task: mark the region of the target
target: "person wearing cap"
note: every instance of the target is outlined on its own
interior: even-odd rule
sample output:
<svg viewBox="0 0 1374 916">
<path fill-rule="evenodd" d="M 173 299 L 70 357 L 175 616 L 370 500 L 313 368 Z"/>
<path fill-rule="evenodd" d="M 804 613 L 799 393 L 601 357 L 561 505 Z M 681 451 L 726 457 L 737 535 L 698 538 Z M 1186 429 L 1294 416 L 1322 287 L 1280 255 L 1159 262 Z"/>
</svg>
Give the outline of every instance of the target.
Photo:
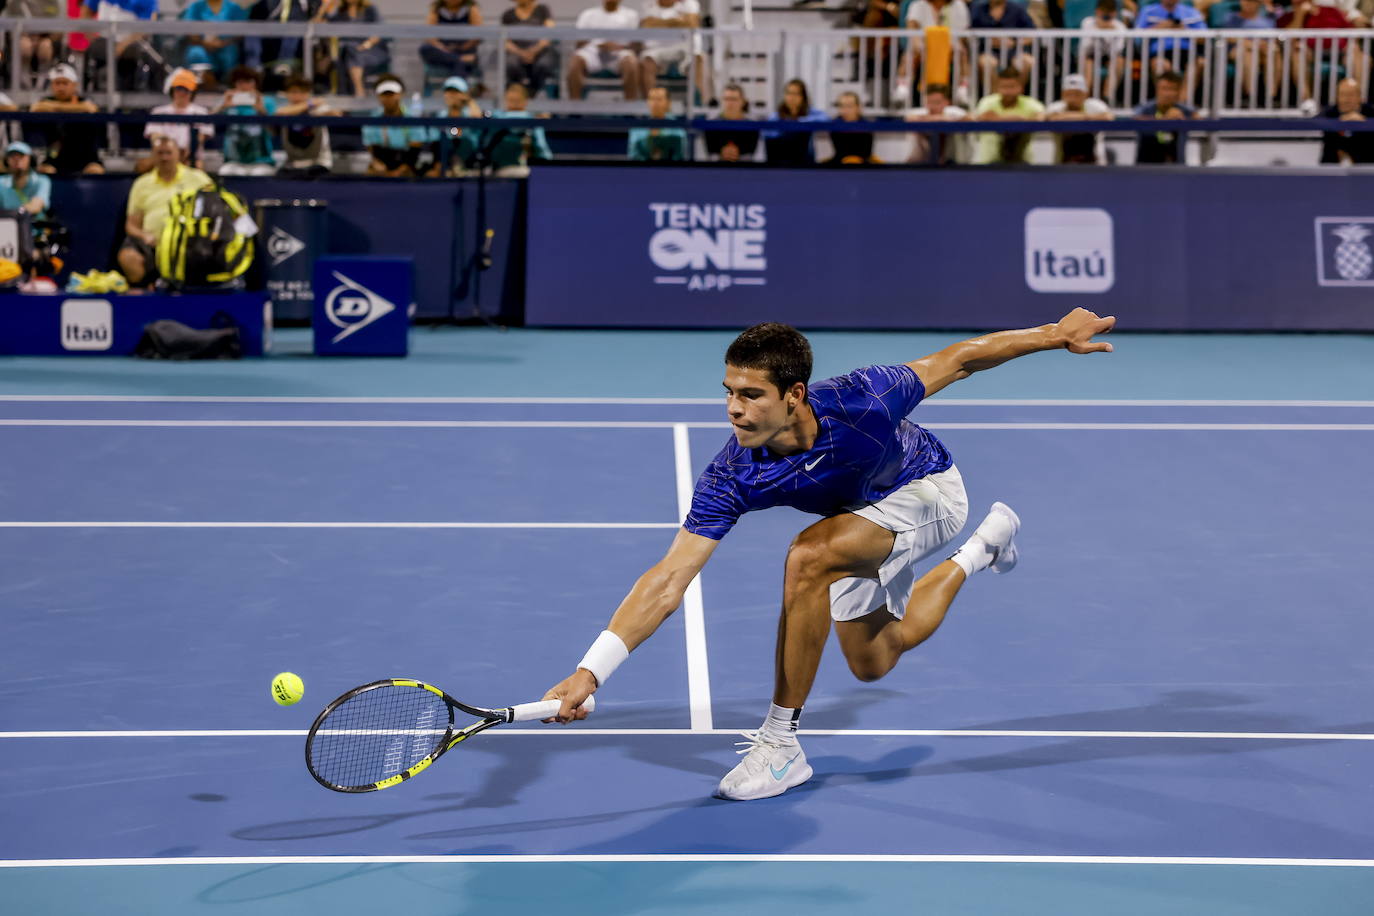
<svg viewBox="0 0 1374 916">
<path fill-rule="evenodd" d="M 427 128 L 381 124 L 364 126 L 361 139 L 371 155 L 367 175 L 393 177 L 415 177 L 420 156 L 432 139 Z M 380 106 L 372 112 L 373 116 L 382 119 L 412 116 L 403 104 L 404 85 L 400 77 L 393 74 L 382 74 L 375 90 Z"/>
<path fill-rule="evenodd" d="M 150 114 L 198 115 L 211 113 L 206 107 L 192 101 L 199 86 L 199 80 L 191 70 L 179 68 L 168 77 L 165 88 L 171 100 L 169 104 L 157 106 L 151 109 Z M 159 122 L 146 124 L 143 133 L 144 137 L 150 139 L 156 133 L 166 134 L 174 138 L 184 155 L 188 155 L 191 147 L 192 125 L 184 123 Z M 196 124 L 195 128 L 197 139 L 196 156 L 193 164 L 198 168 L 203 168 L 202 157 L 206 142 L 214 135 L 214 126 L 207 124 Z M 151 152 L 136 162 L 135 170 L 138 175 L 153 169 L 155 162 Z"/>
<path fill-rule="evenodd" d="M 1023 73 L 1015 67 L 1007 67 L 998 73 L 995 85 L 996 91 L 982 98 L 974 108 L 973 119 L 980 121 L 1006 121 L 1033 122 L 1043 120 L 1045 107 L 1041 102 L 1023 93 Z M 1031 133 L 992 132 L 978 134 L 973 160 L 975 164 L 1009 163 L 1029 163 L 1033 161 L 1030 145 Z"/>
<path fill-rule="evenodd" d="M 533 97 L 556 75 L 558 67 L 557 53 L 550 39 L 528 40 L 507 39 L 505 44 L 506 56 L 506 82 L 517 82 L 525 84 Z M 508 27 L 555 27 L 555 20 L 547 5 L 535 0 L 515 0 L 514 5 L 502 13 L 500 20 L 502 25 Z"/>
<path fill-rule="evenodd" d="M 386 70 L 390 65 L 389 41 L 382 36 L 381 30 L 376 30 L 367 38 L 338 38 L 339 57 L 338 66 L 349 78 L 355 97 L 362 98 L 366 96 L 365 79 L 366 74 Z M 325 0 L 314 21 L 356 24 L 364 23 L 373 24 L 383 21 L 377 9 L 369 0 Z"/>
<path fill-rule="evenodd" d="M 250 175 L 255 176 L 272 175 L 276 170 L 270 129 L 266 125 L 255 123 L 229 126 L 224 130 L 223 161 L 219 175 L 230 176 Z M 244 116 L 274 114 L 276 109 L 275 99 L 260 92 L 260 74 L 252 68 L 238 66 L 230 74 L 232 88 L 226 91 L 216 112 Z"/>
<path fill-rule="evenodd" d="M 1070 74 L 1063 79 L 1061 90 L 1061 98 L 1048 106 L 1045 120 L 1098 121 L 1108 121 L 1114 119 L 1110 107 L 1100 99 L 1089 97 L 1087 80 L 1082 74 Z M 1083 133 L 1055 133 L 1056 163 L 1105 164 L 1106 160 L 1102 134 L 1098 132 Z"/>
<path fill-rule="evenodd" d="M 32 166 L 33 154 L 31 147 L 22 141 L 13 141 L 6 146 L 4 156 L 6 174 L 0 176 L 0 210 L 24 210 L 37 219 L 45 218 L 51 203 L 51 179 L 46 175 L 35 171 Z"/>
<path fill-rule="evenodd" d="M 200 188 L 213 183 L 207 174 L 182 162 L 182 152 L 172 137 L 156 131 L 152 137 L 154 168 L 133 181 L 126 207 L 125 238 L 118 252 L 117 259 L 120 270 L 133 286 L 149 285 L 156 277 L 156 249 L 162 228 L 168 218 L 170 202 L 177 193 Z"/>
<path fill-rule="evenodd" d="M 46 160 L 37 167 L 47 174 L 69 175 L 82 174 L 102 174 L 104 169 L 100 162 L 99 152 L 105 131 L 102 124 L 57 123 L 41 125 L 48 153 Z M 100 109 L 93 103 L 80 97 L 78 90 L 78 75 L 71 65 L 60 63 L 49 70 L 50 95 L 33 103 L 30 110 L 36 113 L 97 113 Z"/>
<path fill-rule="evenodd" d="M 435 166 L 427 173 L 432 177 L 439 177 L 443 174 L 457 175 L 463 173 L 472 163 L 475 157 L 480 136 L 479 130 L 454 126 L 445 129 L 450 145 L 447 165 L 441 162 L 443 155 L 439 138 L 432 140 L 432 156 Z M 444 115 L 453 118 L 481 118 L 483 114 L 480 108 L 471 97 L 468 83 L 463 77 L 451 76 L 443 82 Z"/>
<path fill-rule="evenodd" d="M 329 172 L 333 165 L 329 130 L 323 127 L 289 123 L 282 131 L 282 145 L 286 158 L 277 174 L 286 177 L 317 177 Z M 279 116 L 306 115 L 314 117 L 323 116 L 336 116 L 341 113 L 323 101 L 313 97 L 311 80 L 298 75 L 288 79 L 285 88 L 286 103 L 278 107 L 276 112 Z"/>
<path fill-rule="evenodd" d="M 207 84 L 223 80 L 240 62 L 239 38 L 235 37 L 222 37 L 206 34 L 188 36 L 189 42 L 185 57 L 185 65 L 207 75 Z M 246 21 L 248 17 L 246 9 L 232 0 L 194 0 L 180 15 L 183 20 L 203 22 L 231 22 Z"/>
</svg>

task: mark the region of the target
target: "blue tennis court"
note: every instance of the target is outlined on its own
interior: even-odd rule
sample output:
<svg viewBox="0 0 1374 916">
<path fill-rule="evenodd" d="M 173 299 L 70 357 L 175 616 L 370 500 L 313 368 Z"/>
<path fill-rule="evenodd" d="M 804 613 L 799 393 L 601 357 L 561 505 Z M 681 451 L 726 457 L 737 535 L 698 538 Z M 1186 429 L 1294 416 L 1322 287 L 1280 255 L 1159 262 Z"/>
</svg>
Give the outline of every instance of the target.
<svg viewBox="0 0 1374 916">
<path fill-rule="evenodd" d="M 303 768 L 303 734 L 323 703 L 359 683 L 390 675 L 422 678 L 476 704 L 533 700 L 568 671 L 637 576 L 661 555 L 681 520 L 694 478 L 729 434 L 715 394 L 723 335 L 457 332 L 420 335 L 410 363 L 294 362 L 180 367 L 10 359 L 0 377 L 0 550 L 5 662 L 0 680 L 0 804 L 9 826 L 0 843 L 0 893 L 21 913 L 353 912 L 478 913 L 833 913 L 846 906 L 939 913 L 1366 913 L 1374 891 L 1374 623 L 1367 598 L 1374 408 L 1366 338 L 1289 338 L 1329 357 L 1295 400 L 1258 371 L 1278 337 L 1210 338 L 1233 351 L 1241 380 L 1215 369 L 1188 399 L 1157 400 L 1171 361 L 1186 367 L 1197 338 L 1119 337 L 1118 365 L 1048 354 L 935 399 L 912 415 L 949 445 L 978 516 L 994 498 L 1013 504 L 1025 523 L 1016 573 L 971 581 L 938 634 L 877 684 L 856 683 L 832 645 L 801 724 L 815 779 L 777 799 L 734 804 L 710 796 L 735 759 L 732 734 L 755 728 L 768 703 L 784 551 L 810 517 L 783 509 L 746 516 L 702 574 L 701 589 L 618 673 L 591 720 L 571 726 L 509 726 L 465 744 L 412 783 L 360 797 L 326 793 Z M 867 362 L 918 357 L 953 335 L 814 335 L 819 377 Z M 668 368 L 647 388 L 622 385 L 596 354 L 633 341 L 632 372 L 660 357 Z M 306 700 L 285 710 L 270 702 L 267 681 L 283 669 L 305 678 Z"/>
</svg>

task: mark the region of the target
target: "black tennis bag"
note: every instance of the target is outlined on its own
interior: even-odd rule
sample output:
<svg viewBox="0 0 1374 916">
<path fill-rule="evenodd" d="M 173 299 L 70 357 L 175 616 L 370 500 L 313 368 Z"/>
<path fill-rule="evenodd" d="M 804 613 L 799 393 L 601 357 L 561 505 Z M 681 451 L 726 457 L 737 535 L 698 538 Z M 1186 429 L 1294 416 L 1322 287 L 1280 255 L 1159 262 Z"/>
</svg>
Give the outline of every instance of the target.
<svg viewBox="0 0 1374 916">
<path fill-rule="evenodd" d="M 146 359 L 188 360 L 197 359 L 238 359 L 242 357 L 242 351 L 239 328 L 235 326 L 198 330 L 174 320 L 159 320 L 147 324 L 135 350 L 135 356 Z"/>
</svg>

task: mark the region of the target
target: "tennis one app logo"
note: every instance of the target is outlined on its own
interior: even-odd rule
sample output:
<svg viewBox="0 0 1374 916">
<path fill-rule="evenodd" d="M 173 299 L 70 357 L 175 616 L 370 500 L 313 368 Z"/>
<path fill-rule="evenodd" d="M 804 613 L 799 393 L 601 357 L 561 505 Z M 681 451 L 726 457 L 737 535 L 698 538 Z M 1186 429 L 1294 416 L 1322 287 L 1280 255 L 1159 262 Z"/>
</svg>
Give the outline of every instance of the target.
<svg viewBox="0 0 1374 916">
<path fill-rule="evenodd" d="M 60 313 L 61 341 L 64 350 L 99 351 L 110 349 L 113 343 L 113 309 L 110 301 L 94 299 L 69 299 L 62 302 Z"/>
<path fill-rule="evenodd" d="M 709 204 L 664 202 L 648 204 L 654 228 L 647 248 L 652 263 L 661 273 L 654 276 L 655 284 L 684 286 L 691 291 L 722 291 L 735 286 L 762 286 L 766 284 L 767 259 L 765 255 L 767 214 L 763 204 Z"/>
<path fill-rule="evenodd" d="M 330 291 L 325 301 L 324 309 L 328 320 L 342 330 L 332 338 L 331 343 L 337 343 L 397 309 L 395 304 L 338 271 L 333 271 L 332 275 L 339 284 Z"/>
<path fill-rule="evenodd" d="M 1030 289 L 1038 292 L 1103 293 L 1111 289 L 1114 283 L 1114 252 L 1113 221 L 1109 212 L 1099 208 L 1033 208 L 1025 216 L 1025 280 Z"/>
</svg>

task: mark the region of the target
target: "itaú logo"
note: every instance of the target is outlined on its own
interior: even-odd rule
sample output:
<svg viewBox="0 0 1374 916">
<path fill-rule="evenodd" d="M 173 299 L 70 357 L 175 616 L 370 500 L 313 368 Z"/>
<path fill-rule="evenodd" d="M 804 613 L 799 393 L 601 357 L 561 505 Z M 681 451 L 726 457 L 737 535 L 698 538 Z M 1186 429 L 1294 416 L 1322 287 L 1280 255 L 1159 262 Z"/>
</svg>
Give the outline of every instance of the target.
<svg viewBox="0 0 1374 916">
<path fill-rule="evenodd" d="M 735 286 L 764 286 L 767 279 L 760 274 L 768 268 L 765 254 L 767 216 L 764 204 L 650 203 L 654 231 L 649 239 L 648 252 L 654 267 L 670 273 L 655 275 L 654 282 L 661 285 L 681 285 L 692 291 L 720 291 Z"/>
<path fill-rule="evenodd" d="M 1111 213 L 1099 208 L 1041 208 L 1030 209 L 1025 218 L 1025 282 L 1031 290 L 1044 293 L 1105 293 L 1114 285 L 1114 228 Z"/>
</svg>

